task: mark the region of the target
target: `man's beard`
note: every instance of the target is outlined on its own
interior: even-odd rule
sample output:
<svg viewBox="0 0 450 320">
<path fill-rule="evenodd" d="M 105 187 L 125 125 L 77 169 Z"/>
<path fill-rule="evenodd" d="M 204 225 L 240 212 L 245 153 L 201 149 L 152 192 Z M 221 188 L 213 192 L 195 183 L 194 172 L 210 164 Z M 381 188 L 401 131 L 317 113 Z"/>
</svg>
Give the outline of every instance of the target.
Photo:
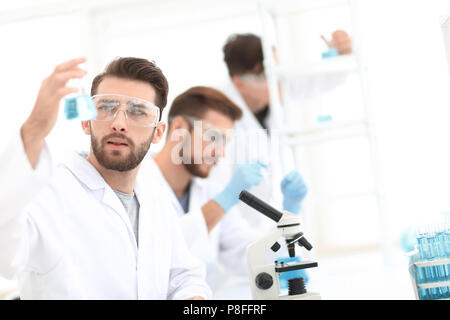
<svg viewBox="0 0 450 320">
<path fill-rule="evenodd" d="M 189 163 L 191 164 L 185 163 L 184 162 L 184 166 L 189 173 L 193 176 L 195 177 L 206 178 L 209 176 L 209 171 L 206 171 L 202 170 L 199 164 Z"/>
<path fill-rule="evenodd" d="M 195 177 L 203 178 L 207 178 L 210 174 L 210 170 L 202 170 L 202 168 L 201 164 L 197 164 L 194 160 L 194 156 L 191 156 L 190 161 L 183 161 L 182 163 L 183 165 L 190 174 Z M 184 156 L 183 155 L 183 150 L 180 150 L 180 157 L 184 160 L 186 160 Z"/>
<path fill-rule="evenodd" d="M 94 154 L 99 164 L 107 169 L 123 172 L 129 171 L 135 169 L 142 161 L 146 155 L 150 147 L 155 130 L 154 129 L 150 138 L 142 143 L 136 148 L 134 142 L 132 141 L 124 135 L 119 133 L 113 133 L 102 138 L 101 142 L 99 143 L 95 136 L 91 133 L 91 146 Z M 118 138 L 125 140 L 130 150 L 129 154 L 123 160 L 119 150 L 111 150 L 110 156 L 105 152 L 105 148 L 109 139 Z"/>
</svg>

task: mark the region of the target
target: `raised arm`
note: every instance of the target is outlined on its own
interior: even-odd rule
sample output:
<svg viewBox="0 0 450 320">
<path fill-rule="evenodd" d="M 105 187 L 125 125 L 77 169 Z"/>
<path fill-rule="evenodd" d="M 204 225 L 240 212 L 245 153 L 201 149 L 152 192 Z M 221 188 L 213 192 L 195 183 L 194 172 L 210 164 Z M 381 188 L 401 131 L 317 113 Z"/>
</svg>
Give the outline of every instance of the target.
<svg viewBox="0 0 450 320">
<path fill-rule="evenodd" d="M 42 83 L 35 105 L 30 115 L 22 126 L 21 131 L 21 136 L 25 152 L 33 169 L 36 168 L 37 163 L 45 142 L 45 139 L 51 131 L 55 125 L 58 115 L 59 104 L 61 99 L 68 94 L 76 92 L 78 88 L 71 88 L 66 86 L 69 80 L 75 78 L 81 78 L 86 75 L 86 71 L 79 68 L 79 64 L 86 62 L 86 58 L 77 58 L 58 65 L 54 70 L 51 75 L 46 78 Z"/>
<path fill-rule="evenodd" d="M 0 177 L 3 187 L 0 196 L 0 276 L 11 279 L 16 277 L 24 268 L 27 263 L 30 253 L 31 243 L 39 233 L 35 225 L 27 216 L 25 210 L 31 203 L 38 193 L 48 185 L 52 166 L 49 154 L 45 149 L 45 138 L 52 130 L 56 122 L 60 99 L 66 95 L 77 90 L 66 87 L 67 81 L 72 78 L 79 78 L 85 75 L 85 71 L 79 69 L 78 64 L 83 63 L 86 59 L 75 59 L 57 66 L 52 74 L 43 81 L 33 111 L 21 128 L 13 137 L 4 151 L 0 153 Z"/>
</svg>

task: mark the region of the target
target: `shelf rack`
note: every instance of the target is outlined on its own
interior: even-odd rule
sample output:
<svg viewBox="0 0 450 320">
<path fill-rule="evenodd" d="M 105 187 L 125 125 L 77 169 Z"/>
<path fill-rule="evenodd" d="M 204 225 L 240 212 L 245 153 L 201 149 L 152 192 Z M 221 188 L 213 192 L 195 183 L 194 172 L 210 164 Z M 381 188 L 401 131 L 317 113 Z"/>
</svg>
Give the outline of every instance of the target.
<svg viewBox="0 0 450 320">
<path fill-rule="evenodd" d="M 379 166 L 377 145 L 371 113 L 371 102 L 367 76 L 367 68 L 365 63 L 358 18 L 357 0 L 306 0 L 288 1 L 259 0 L 259 10 L 263 28 L 262 38 L 264 57 L 264 66 L 268 81 L 271 102 L 271 114 L 273 118 L 274 130 L 279 130 L 283 143 L 273 144 L 271 152 L 273 162 L 280 167 L 282 171 L 286 172 L 290 163 L 298 164 L 295 153 L 296 148 L 303 146 L 356 137 L 366 137 L 370 152 L 371 168 L 374 178 L 373 194 L 376 198 L 380 228 L 380 233 L 379 237 L 386 265 L 391 263 L 390 237 L 387 226 L 385 204 Z M 318 124 L 313 126 L 296 128 L 286 128 L 283 119 L 289 111 L 289 102 L 282 102 L 279 93 L 279 87 L 298 77 L 310 76 L 319 77 L 339 74 L 357 74 L 362 101 L 363 115 L 362 119 Z M 354 49 L 352 54 L 339 56 L 309 63 L 301 63 L 285 64 L 278 62 L 273 53 L 275 48 L 278 56 L 280 48 L 277 43 L 277 25 L 282 17 L 292 16 L 296 14 L 338 7 L 346 7 L 350 14 L 352 34 Z M 285 158 L 287 148 L 293 156 L 290 162 Z M 277 154 L 283 155 L 281 159 L 277 158 Z"/>
</svg>

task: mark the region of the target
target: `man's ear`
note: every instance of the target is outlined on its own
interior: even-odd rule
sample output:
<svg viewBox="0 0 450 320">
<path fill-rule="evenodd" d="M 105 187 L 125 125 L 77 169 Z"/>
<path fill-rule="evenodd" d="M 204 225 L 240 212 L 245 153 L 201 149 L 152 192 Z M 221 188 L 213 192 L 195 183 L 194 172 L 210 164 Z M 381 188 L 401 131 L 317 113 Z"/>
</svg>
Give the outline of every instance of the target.
<svg viewBox="0 0 450 320">
<path fill-rule="evenodd" d="M 171 119 L 171 120 L 167 135 L 167 142 L 177 142 L 177 143 L 184 140 L 184 138 L 190 134 L 190 127 L 187 121 L 181 116 L 176 116 Z"/>
<path fill-rule="evenodd" d="M 173 131 L 179 129 L 189 129 L 189 125 L 186 121 L 182 116 L 175 116 L 171 121 L 170 125 L 171 131 Z"/>
<path fill-rule="evenodd" d="M 81 121 L 81 125 L 83 130 L 86 135 L 90 135 L 91 134 L 90 125 L 89 121 Z"/>
<path fill-rule="evenodd" d="M 163 138 L 165 130 L 166 130 L 166 123 L 162 122 L 159 122 L 155 128 L 154 134 L 153 136 L 152 143 L 155 144 L 159 142 Z"/>
</svg>

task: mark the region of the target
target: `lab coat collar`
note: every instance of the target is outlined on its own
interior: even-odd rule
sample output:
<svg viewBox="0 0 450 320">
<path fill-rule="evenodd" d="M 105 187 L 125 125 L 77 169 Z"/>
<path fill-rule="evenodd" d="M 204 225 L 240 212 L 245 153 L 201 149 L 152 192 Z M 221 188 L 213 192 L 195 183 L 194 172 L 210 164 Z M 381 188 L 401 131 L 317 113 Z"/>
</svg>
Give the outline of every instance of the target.
<svg viewBox="0 0 450 320">
<path fill-rule="evenodd" d="M 92 190 L 96 190 L 104 188 L 109 185 L 106 182 L 94 166 L 90 163 L 89 163 L 84 155 L 76 152 L 73 152 L 69 158 L 63 161 L 63 165 L 67 167 L 77 179 L 90 189 Z"/>
<path fill-rule="evenodd" d="M 158 181 L 163 185 L 171 189 L 170 185 L 167 182 L 161 171 L 156 163 L 153 158 L 156 154 L 157 153 L 151 153 L 150 156 L 147 156 L 148 160 L 143 160 L 156 172 L 158 179 L 159 177 Z M 191 192 L 193 188 L 200 188 L 207 187 L 208 185 L 208 178 L 192 177 L 191 180 L 190 184 L 191 184 L 190 188 Z"/>
<path fill-rule="evenodd" d="M 147 176 L 155 179 L 155 183 L 157 183 L 163 190 L 167 190 L 169 195 L 170 200 L 172 204 L 176 209 L 176 212 L 180 214 L 185 212 L 184 211 L 175 194 L 170 186 L 166 180 L 160 169 L 156 163 L 153 158 L 157 154 L 153 152 L 149 156 L 144 159 L 144 163 L 145 169 L 143 170 L 149 170 L 151 173 L 147 175 Z M 192 191 L 192 184 L 191 189 Z"/>
<path fill-rule="evenodd" d="M 160 169 L 156 163 L 153 158 L 157 153 L 151 153 L 151 156 L 146 157 L 149 159 L 144 160 L 146 165 L 152 172 L 151 177 L 155 177 L 157 182 L 161 186 L 169 191 L 171 201 L 177 212 L 181 215 L 184 211 L 175 194 L 163 175 Z M 194 203 L 192 195 L 194 194 L 198 194 L 200 189 L 209 188 L 208 179 L 193 177 L 191 180 L 191 184 L 189 192 L 190 193 L 189 212 L 193 207 L 193 203 Z"/>
<path fill-rule="evenodd" d="M 135 243 L 135 240 L 132 226 L 124 207 L 120 200 L 113 190 L 100 174 L 95 167 L 86 160 L 86 155 L 74 152 L 69 159 L 63 162 L 63 163 L 81 183 L 91 190 L 94 191 L 98 190 L 100 192 L 95 193 L 97 198 L 105 204 L 112 208 L 121 218 L 127 226 L 131 241 Z M 135 193 L 140 203 L 142 209 L 142 205 L 141 201 L 146 197 L 139 197 L 138 192 Z M 137 245 L 136 243 L 135 248 L 137 255 Z"/>
<path fill-rule="evenodd" d="M 149 152 L 149 154 L 145 157 L 143 161 L 143 165 L 141 169 L 144 171 L 149 170 L 155 174 L 151 174 L 150 177 L 154 177 L 157 183 L 161 186 L 168 187 L 170 188 L 161 171 L 153 158 L 156 156 L 157 152 Z"/>
<path fill-rule="evenodd" d="M 111 207 L 116 212 L 120 215 L 126 224 L 131 228 L 131 226 L 123 205 L 120 200 L 109 185 L 103 178 L 94 166 L 86 160 L 86 154 L 74 152 L 69 159 L 63 162 L 63 163 L 81 183 L 92 191 L 99 191 L 94 193 L 98 200 L 99 200 Z"/>
<path fill-rule="evenodd" d="M 85 154 L 81 153 L 74 152 L 69 160 L 67 160 L 63 163 L 82 183 L 92 190 L 96 190 L 108 187 L 110 187 L 97 170 L 92 164 L 87 161 Z M 140 175 L 138 174 L 136 183 L 135 188 L 135 192 L 137 187 Z"/>
<path fill-rule="evenodd" d="M 152 158 L 148 153 L 144 158 L 141 163 L 141 167 L 139 168 L 139 172 L 137 176 L 134 190 L 136 195 L 139 197 L 139 194 L 151 192 L 155 190 L 157 195 L 160 189 L 157 184 L 161 182 L 158 180 L 153 179 L 153 177 L 149 177 L 143 172 L 147 170 L 147 164 L 152 163 L 157 168 L 158 168 L 156 164 Z"/>
</svg>

